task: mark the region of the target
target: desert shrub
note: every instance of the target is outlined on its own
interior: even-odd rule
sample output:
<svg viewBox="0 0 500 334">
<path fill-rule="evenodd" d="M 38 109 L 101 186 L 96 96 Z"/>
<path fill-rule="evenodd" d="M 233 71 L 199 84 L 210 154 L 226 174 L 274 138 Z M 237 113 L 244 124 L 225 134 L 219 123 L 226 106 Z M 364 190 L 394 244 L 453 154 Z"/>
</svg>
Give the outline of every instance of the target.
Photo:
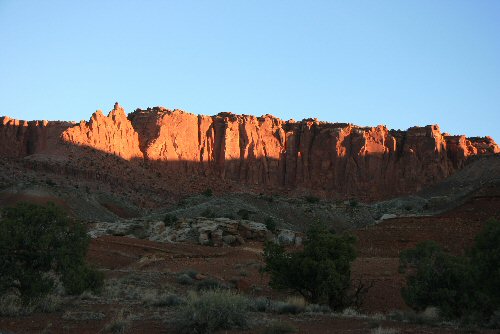
<svg viewBox="0 0 500 334">
<path fill-rule="evenodd" d="M 400 256 L 400 271 L 407 273 L 407 284 L 402 290 L 402 295 L 406 303 L 416 311 L 421 311 L 431 306 L 437 307 L 441 316 L 448 319 L 460 319 L 464 322 L 487 323 L 496 310 L 500 309 L 500 293 L 498 288 L 500 284 L 500 227 L 500 221 L 490 220 L 478 235 L 472 248 L 465 256 L 453 256 L 445 252 L 436 243 L 429 241 L 418 244 L 416 248 L 403 251 Z"/>
<path fill-rule="evenodd" d="M 489 320 L 487 324 L 487 327 L 496 328 L 500 328 L 500 309 L 496 311 L 491 315 Z"/>
<path fill-rule="evenodd" d="M 270 203 L 274 202 L 274 199 L 272 195 L 262 195 L 264 194 L 260 195 L 260 198 Z"/>
<path fill-rule="evenodd" d="M 201 214 L 201 217 L 210 218 L 216 218 L 216 213 L 212 210 L 210 208 L 206 208 Z"/>
<path fill-rule="evenodd" d="M 20 297 L 14 294 L 11 293 L 0 296 L 0 316 L 19 316 L 26 315 L 30 314 L 34 312 L 36 308 L 32 302 L 28 303 L 24 302 Z"/>
<path fill-rule="evenodd" d="M 63 304 L 61 297 L 58 295 L 53 294 L 49 294 L 37 301 L 36 309 L 41 312 L 46 313 L 52 313 L 58 311 L 62 309 L 62 302 Z"/>
<path fill-rule="evenodd" d="M 178 273 L 176 277 L 176 282 L 183 285 L 190 285 L 194 284 L 195 281 L 197 276 L 198 276 L 198 272 L 196 270 L 192 269 L 188 269 Z"/>
<path fill-rule="evenodd" d="M 0 277 L 0 295 L 13 289 L 19 292 L 24 301 L 45 296 L 53 290 L 58 279 L 62 281 L 67 293 L 72 294 L 79 294 L 88 289 L 99 291 L 103 284 L 103 275 L 85 264 L 85 256 L 89 243 L 89 238 L 83 225 L 69 219 L 62 211 L 52 204 L 44 206 L 23 203 L 14 207 L 6 208 L 2 211 L 0 223 L 0 267 L 2 273 Z"/>
<path fill-rule="evenodd" d="M 247 300 L 241 296 L 228 290 L 219 291 L 215 290 L 205 292 L 200 295 L 191 295 L 186 304 L 181 307 L 175 321 L 178 333 L 212 333 L 217 330 L 221 329 L 242 328 L 246 327 L 247 323 L 247 311 L 248 307 Z"/>
<path fill-rule="evenodd" d="M 354 247 L 355 237 L 348 235 L 337 235 L 330 232 L 323 224 L 315 224 L 306 233 L 307 237 L 302 251 L 287 253 L 281 245 L 267 242 L 264 251 L 264 259 L 266 264 L 263 271 L 270 273 L 270 287 L 278 289 L 291 289 L 303 296 L 308 302 L 326 304 L 335 309 L 340 309 L 350 304 L 352 300 L 349 296 L 351 265 L 356 256 Z"/>
<path fill-rule="evenodd" d="M 220 290 L 229 288 L 223 283 L 215 279 L 211 278 L 208 278 L 198 282 L 196 285 L 196 287 L 198 291 L 213 290 Z"/>
<path fill-rule="evenodd" d="M 154 306 L 164 307 L 167 306 L 176 306 L 181 305 L 184 301 L 182 298 L 174 294 L 162 294 L 157 296 L 157 297 L 152 304 Z"/>
<path fill-rule="evenodd" d="M 178 306 L 184 302 L 182 298 L 175 294 L 160 291 L 156 290 L 150 290 L 144 292 L 142 297 L 143 303 L 149 306 L 162 307 Z"/>
<path fill-rule="evenodd" d="M 102 291 L 104 277 L 103 273 L 90 268 L 86 266 L 77 266 L 72 270 L 67 272 L 62 275 L 62 281 L 66 289 L 67 293 L 74 295 L 80 294 L 87 290 L 89 290 L 98 293 Z"/>
<path fill-rule="evenodd" d="M 262 297 L 258 297 L 254 299 L 249 303 L 249 305 L 250 309 L 254 311 L 261 312 L 266 312 L 271 309 L 272 303 L 270 299 L 268 298 Z"/>
<path fill-rule="evenodd" d="M 478 299 L 481 301 L 479 307 L 489 315 L 500 309 L 500 231 L 500 220 L 489 220 L 483 230 L 476 236 L 474 244 L 469 254 L 473 270 L 475 283 L 475 288 L 478 295 Z"/>
<path fill-rule="evenodd" d="M 416 249 L 410 249 L 402 252 L 400 257 L 401 265 L 404 271 L 412 265 L 414 273 L 408 276 L 407 282 L 407 286 L 402 289 L 402 295 L 407 304 L 417 311 L 422 311 L 429 306 L 438 306 L 443 317 L 452 318 L 461 317 L 469 311 L 474 299 L 473 294 L 474 284 L 472 280 L 472 274 L 470 265 L 467 258 L 452 256 L 446 253 L 433 241 L 428 241 L 417 245 Z"/>
<path fill-rule="evenodd" d="M 212 189 L 208 188 L 202 192 L 202 196 L 203 195 L 207 197 L 209 197 L 213 196 L 213 192 Z"/>
<path fill-rule="evenodd" d="M 252 212 L 246 209 L 240 209 L 237 213 L 240 218 L 243 219 L 247 220 Z"/>
<path fill-rule="evenodd" d="M 47 178 L 45 182 L 46 182 L 47 185 L 52 186 L 56 186 L 57 184 L 52 180 L 48 178 Z"/>
<path fill-rule="evenodd" d="M 166 214 L 163 221 L 167 226 L 172 225 L 178 222 L 178 218 L 175 215 L 171 214 Z"/>
<path fill-rule="evenodd" d="M 317 203 L 321 200 L 317 197 L 313 196 L 305 196 L 305 200 L 309 203 Z"/>
<path fill-rule="evenodd" d="M 274 302 L 272 306 L 274 311 L 281 314 L 297 314 L 301 313 L 305 311 L 305 306 L 306 306 L 304 298 L 290 297 L 285 302 L 277 301 L 279 302 Z"/>
<path fill-rule="evenodd" d="M 277 225 L 273 218 L 267 216 L 264 222 L 265 225 L 268 230 L 274 232 L 276 230 L 277 226 Z"/>
<path fill-rule="evenodd" d="M 185 274 L 189 276 L 190 278 L 195 279 L 199 275 L 198 271 L 197 271 L 194 269 L 186 269 L 179 273 L 180 274 Z"/>
<path fill-rule="evenodd" d="M 312 313 L 328 313 L 331 311 L 329 307 L 326 305 L 314 304 L 310 304 L 306 306 L 305 312 Z"/>
<path fill-rule="evenodd" d="M 187 274 L 185 273 L 180 273 L 176 278 L 176 282 L 183 285 L 190 285 L 194 284 L 194 279 Z"/>
<path fill-rule="evenodd" d="M 62 300 L 60 296 L 52 294 L 49 294 L 39 298 L 30 300 L 29 302 L 23 301 L 20 296 L 13 293 L 8 293 L 0 296 L 0 316 L 19 316 L 28 315 L 36 311 L 44 313 L 50 313 L 58 311 L 62 308 Z"/>
<path fill-rule="evenodd" d="M 117 312 L 117 313 L 111 320 L 104 328 L 104 332 L 109 333 L 119 334 L 124 333 L 127 327 L 129 326 L 130 322 L 126 315 L 124 310 L 123 309 Z"/>
</svg>

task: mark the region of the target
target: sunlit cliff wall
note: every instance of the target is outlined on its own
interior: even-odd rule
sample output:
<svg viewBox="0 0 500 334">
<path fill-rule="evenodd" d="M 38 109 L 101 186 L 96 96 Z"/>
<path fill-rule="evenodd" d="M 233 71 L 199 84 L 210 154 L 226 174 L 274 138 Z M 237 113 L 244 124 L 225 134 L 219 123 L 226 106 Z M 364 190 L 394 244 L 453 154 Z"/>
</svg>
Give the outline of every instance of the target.
<svg viewBox="0 0 500 334">
<path fill-rule="evenodd" d="M 13 120 L 7 117 L 0 118 L 0 157 L 20 158 L 34 154 L 62 155 L 66 146 L 88 147 L 134 161 L 144 161 L 159 170 L 163 169 L 183 174 L 192 173 L 222 180 L 234 180 L 262 190 L 305 192 L 327 197 L 377 199 L 413 192 L 443 179 L 462 167 L 470 156 L 500 153 L 500 149 L 490 136 L 470 138 L 442 134 L 438 126 L 413 127 L 405 131 L 388 130 L 385 126 L 359 127 L 351 124 L 327 123 L 311 119 L 298 122 L 282 120 L 269 115 L 259 117 L 224 113 L 213 116 L 196 115 L 177 110 L 170 110 L 160 107 L 137 110 L 127 116 L 118 103 L 106 118 L 99 110 L 88 121 L 79 123 L 35 121 L 29 122 Z"/>
</svg>

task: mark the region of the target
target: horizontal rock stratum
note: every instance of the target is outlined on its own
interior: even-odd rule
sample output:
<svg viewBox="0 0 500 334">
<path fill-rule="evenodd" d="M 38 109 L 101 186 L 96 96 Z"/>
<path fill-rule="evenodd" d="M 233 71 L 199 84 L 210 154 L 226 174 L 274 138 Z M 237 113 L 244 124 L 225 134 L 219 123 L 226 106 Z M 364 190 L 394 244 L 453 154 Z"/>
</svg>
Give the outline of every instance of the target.
<svg viewBox="0 0 500 334">
<path fill-rule="evenodd" d="M 0 157 L 12 159 L 25 159 L 31 156 L 45 156 L 61 160 L 68 159 L 67 164 L 76 164 L 75 156 L 87 157 L 89 149 L 106 153 L 146 168 L 176 173 L 180 178 L 195 174 L 215 182 L 236 182 L 255 191 L 292 192 L 296 194 L 312 194 L 323 197 L 341 198 L 380 199 L 413 192 L 442 180 L 463 166 L 470 157 L 500 153 L 500 149 L 491 137 L 478 137 L 470 138 L 441 133 L 438 125 L 410 128 L 406 131 L 390 130 L 384 126 L 362 127 L 350 124 L 321 122 L 316 119 L 308 119 L 297 122 L 292 120 L 284 121 L 271 115 L 265 115 L 260 117 L 223 113 L 213 116 L 196 115 L 178 110 L 168 110 L 162 107 L 138 109 L 128 115 L 117 103 L 107 117 L 100 111 L 95 112 L 88 122 L 21 121 L 0 116 Z M 114 170 L 111 162 L 107 166 L 118 180 L 123 170 Z M 93 175 L 90 169 L 86 175 Z"/>
</svg>

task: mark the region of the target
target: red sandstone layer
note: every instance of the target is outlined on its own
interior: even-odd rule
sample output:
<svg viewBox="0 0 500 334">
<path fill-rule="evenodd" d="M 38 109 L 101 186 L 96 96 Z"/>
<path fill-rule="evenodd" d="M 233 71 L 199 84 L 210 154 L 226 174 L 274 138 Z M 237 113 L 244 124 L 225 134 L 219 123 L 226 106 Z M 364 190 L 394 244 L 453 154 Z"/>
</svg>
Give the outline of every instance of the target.
<svg viewBox="0 0 500 334">
<path fill-rule="evenodd" d="M 19 121 L 4 117 L 0 118 L 0 157 L 20 158 L 35 154 L 64 156 L 69 148 L 86 147 L 118 156 L 126 160 L 144 160 L 159 170 L 163 169 L 184 174 L 194 173 L 212 178 L 235 180 L 262 190 L 304 191 L 323 196 L 380 199 L 417 191 L 424 186 L 436 183 L 461 168 L 469 157 L 500 153 L 500 149 L 491 137 L 472 138 L 442 134 L 438 126 L 413 127 L 405 131 L 388 130 L 385 126 L 361 127 L 350 124 L 328 123 L 310 119 L 298 122 L 281 120 L 270 115 L 260 117 L 223 113 L 213 116 L 196 115 L 177 110 L 170 110 L 160 107 L 144 110 L 138 109 L 127 116 L 117 103 L 107 117 L 97 110 L 89 121 L 76 124 L 71 122 Z"/>
</svg>

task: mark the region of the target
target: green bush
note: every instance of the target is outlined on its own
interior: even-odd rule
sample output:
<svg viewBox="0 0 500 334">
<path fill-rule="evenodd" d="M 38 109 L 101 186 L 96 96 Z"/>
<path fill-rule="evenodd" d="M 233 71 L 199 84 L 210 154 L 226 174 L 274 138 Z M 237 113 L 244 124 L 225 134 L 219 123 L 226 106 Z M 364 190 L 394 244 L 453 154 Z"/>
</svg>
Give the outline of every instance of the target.
<svg viewBox="0 0 500 334">
<path fill-rule="evenodd" d="M 215 212 L 209 208 L 207 208 L 201 213 L 201 217 L 210 218 L 216 218 L 217 216 Z"/>
<path fill-rule="evenodd" d="M 406 303 L 416 311 L 421 311 L 430 306 L 438 307 L 442 317 L 450 319 L 460 319 L 465 322 L 487 323 L 500 308 L 500 269 L 500 221 L 490 220 L 478 235 L 472 248 L 465 256 L 453 256 L 443 251 L 436 243 L 429 241 L 418 244 L 416 248 L 403 251 L 400 256 L 400 271 L 407 273 L 407 285 L 402 290 L 402 295 Z"/>
<path fill-rule="evenodd" d="M 202 192 L 202 196 L 203 195 L 207 197 L 211 197 L 213 196 L 213 192 L 212 189 L 208 188 Z"/>
<path fill-rule="evenodd" d="M 308 302 L 327 304 L 336 311 L 352 303 L 351 297 L 349 296 L 351 265 L 356 256 L 354 247 L 355 237 L 348 235 L 336 235 L 332 233 L 322 224 L 314 224 L 307 232 L 303 251 L 287 253 L 281 245 L 267 242 L 264 251 L 264 257 L 266 265 L 263 271 L 270 273 L 270 287 L 278 289 L 291 289 L 303 296 Z"/>
<path fill-rule="evenodd" d="M 196 287 L 198 291 L 211 290 L 220 290 L 229 288 L 223 283 L 213 278 L 208 278 L 198 282 L 196 285 Z"/>
<path fill-rule="evenodd" d="M 463 257 L 455 257 L 445 253 L 434 241 L 429 241 L 418 244 L 415 249 L 406 250 L 401 253 L 400 262 L 404 273 L 408 267 L 413 267 L 414 273 L 408 276 L 407 282 L 407 286 L 402 289 L 402 295 L 407 304 L 417 311 L 423 311 L 429 306 L 434 306 L 439 307 L 442 316 L 449 318 L 454 318 L 461 317 L 469 311 L 474 299 L 472 295 L 473 291 L 473 285 L 471 268 L 467 258 Z"/>
<path fill-rule="evenodd" d="M 265 225 L 268 230 L 274 232 L 276 230 L 277 226 L 276 222 L 271 217 L 267 217 L 264 222 Z"/>
<path fill-rule="evenodd" d="M 495 311 L 500 311 L 500 226 L 500 220 L 489 220 L 483 230 L 476 236 L 473 248 L 469 254 L 474 272 L 474 278 L 476 281 L 475 288 L 481 303 L 479 306 L 489 314 Z"/>
<path fill-rule="evenodd" d="M 249 219 L 250 214 L 252 214 L 252 212 L 246 209 L 240 209 L 237 213 L 240 217 L 241 219 L 245 219 L 245 220 Z"/>
<path fill-rule="evenodd" d="M 163 307 L 168 306 L 166 307 L 172 306 L 176 306 L 180 305 L 185 302 L 182 298 L 174 294 L 159 294 L 161 295 L 157 295 L 154 299 L 149 302 L 150 305 L 159 307 Z"/>
<path fill-rule="evenodd" d="M 313 196 L 305 196 L 305 200 L 309 203 L 317 203 L 321 200 L 317 197 Z"/>
<path fill-rule="evenodd" d="M 211 291 L 207 291 L 200 295 L 191 295 L 187 303 L 181 307 L 176 318 L 177 333 L 212 333 L 218 329 L 245 328 L 247 325 L 247 318 L 248 304 L 245 298 L 228 290 L 217 291 L 216 289 Z"/>
<path fill-rule="evenodd" d="M 194 279 L 187 274 L 185 273 L 181 273 L 183 274 L 179 274 L 176 279 L 176 282 L 183 285 L 190 285 L 194 284 Z"/>
<path fill-rule="evenodd" d="M 166 214 L 164 218 L 163 222 L 168 226 L 172 225 L 178 222 L 178 218 L 175 215 L 171 214 Z"/>
<path fill-rule="evenodd" d="M 83 225 L 71 220 L 59 209 L 52 204 L 44 206 L 23 203 L 16 206 L 3 209 L 0 222 L 0 266 L 1 270 L 0 283 L 0 294 L 13 290 L 18 291 L 25 302 L 34 298 L 43 297 L 53 290 L 57 279 L 60 278 L 68 294 L 78 294 L 88 289 L 99 291 L 103 284 L 103 278 L 102 274 L 88 267 L 84 260 L 90 240 Z"/>
</svg>

